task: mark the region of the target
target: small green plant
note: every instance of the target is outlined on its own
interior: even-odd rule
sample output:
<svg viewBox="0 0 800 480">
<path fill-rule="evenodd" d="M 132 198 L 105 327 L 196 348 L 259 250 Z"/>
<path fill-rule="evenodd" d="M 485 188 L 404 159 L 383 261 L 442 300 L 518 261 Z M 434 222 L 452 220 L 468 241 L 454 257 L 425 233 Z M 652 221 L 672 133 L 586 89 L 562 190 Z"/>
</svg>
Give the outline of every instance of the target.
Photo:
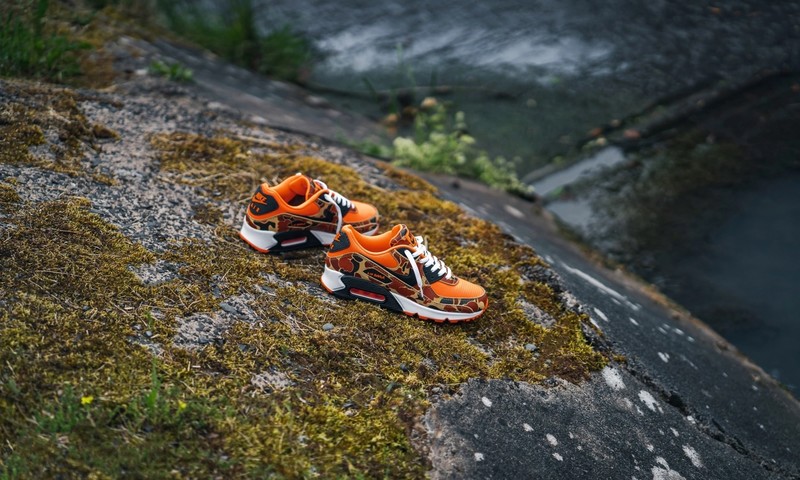
<svg viewBox="0 0 800 480">
<path fill-rule="evenodd" d="M 88 44 L 73 41 L 64 36 L 48 31 L 45 18 L 49 5 L 49 0 L 37 0 L 35 5 L 27 2 L 10 7 L 0 6 L 0 14 L 5 18 L 0 18 L 0 76 L 20 76 L 42 78 L 50 80 L 60 81 L 80 73 L 80 68 L 77 56 L 78 51 L 89 48 Z"/>
<path fill-rule="evenodd" d="M 178 63 L 166 63 L 155 59 L 150 65 L 149 69 L 152 74 L 166 77 L 172 81 L 184 83 L 188 83 L 193 81 L 193 71 L 190 69 Z"/>
<path fill-rule="evenodd" d="M 63 395 L 40 411 L 35 418 L 38 428 L 41 433 L 68 433 L 74 429 L 79 423 L 87 418 L 87 407 L 91 402 L 83 401 L 74 394 L 71 388 L 67 387 Z"/>
<path fill-rule="evenodd" d="M 352 148 L 367 155 L 378 158 L 387 159 L 391 159 L 394 154 L 394 150 L 391 146 L 382 144 L 369 140 L 365 140 L 360 142 L 347 140 L 348 139 L 341 139 L 342 143 L 346 144 Z"/>
<path fill-rule="evenodd" d="M 177 419 L 175 413 L 179 413 L 187 407 L 183 402 L 173 401 L 174 392 L 164 390 L 157 368 L 155 359 L 152 363 L 150 389 L 134 399 L 126 406 L 126 416 L 130 427 L 134 430 L 139 430 L 145 427 L 151 428 L 158 425 L 171 424 Z"/>
<path fill-rule="evenodd" d="M 452 118 L 443 105 L 438 105 L 428 113 L 423 112 L 416 116 L 414 126 L 414 137 L 397 137 L 394 141 L 394 164 L 423 171 L 440 172 L 477 179 L 491 186 L 518 193 L 530 193 L 530 187 L 520 182 L 517 176 L 514 163 L 502 157 L 491 158 L 486 152 L 476 148 L 474 138 L 467 134 L 467 126 L 463 112 L 457 112 Z"/>
</svg>

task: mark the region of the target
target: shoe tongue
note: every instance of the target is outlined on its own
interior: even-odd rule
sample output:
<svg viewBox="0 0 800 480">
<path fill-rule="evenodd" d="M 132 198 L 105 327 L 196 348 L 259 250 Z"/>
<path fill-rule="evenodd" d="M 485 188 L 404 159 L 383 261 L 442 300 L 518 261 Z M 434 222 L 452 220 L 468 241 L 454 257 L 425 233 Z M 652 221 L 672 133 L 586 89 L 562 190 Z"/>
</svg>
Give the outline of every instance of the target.
<svg viewBox="0 0 800 480">
<path fill-rule="evenodd" d="M 307 199 L 318 191 L 320 187 L 312 178 L 302 174 L 297 173 L 296 180 L 292 184 L 292 190 L 298 195 L 303 195 Z"/>
<path fill-rule="evenodd" d="M 414 247 L 417 245 L 416 239 L 411 233 L 407 226 L 401 224 L 396 227 L 397 231 L 390 241 L 390 246 L 403 245 Z"/>
</svg>

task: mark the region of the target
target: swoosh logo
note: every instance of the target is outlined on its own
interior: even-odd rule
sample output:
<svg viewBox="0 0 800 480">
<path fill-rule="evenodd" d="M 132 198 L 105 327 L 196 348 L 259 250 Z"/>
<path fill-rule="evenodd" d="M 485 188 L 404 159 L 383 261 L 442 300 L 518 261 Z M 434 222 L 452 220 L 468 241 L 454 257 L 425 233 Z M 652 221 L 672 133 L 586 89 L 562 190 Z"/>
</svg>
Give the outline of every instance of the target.
<svg viewBox="0 0 800 480">
<path fill-rule="evenodd" d="M 399 269 L 404 263 L 400 263 L 398 266 L 398 270 L 390 270 L 385 268 L 383 269 L 387 271 L 393 276 L 400 280 L 407 285 L 413 288 L 418 288 L 417 281 L 412 269 L 409 267 L 409 273 L 404 275 L 405 274 L 400 273 Z M 405 249 L 400 249 L 402 250 L 398 250 L 404 257 L 406 264 L 409 260 L 405 259 Z"/>
</svg>

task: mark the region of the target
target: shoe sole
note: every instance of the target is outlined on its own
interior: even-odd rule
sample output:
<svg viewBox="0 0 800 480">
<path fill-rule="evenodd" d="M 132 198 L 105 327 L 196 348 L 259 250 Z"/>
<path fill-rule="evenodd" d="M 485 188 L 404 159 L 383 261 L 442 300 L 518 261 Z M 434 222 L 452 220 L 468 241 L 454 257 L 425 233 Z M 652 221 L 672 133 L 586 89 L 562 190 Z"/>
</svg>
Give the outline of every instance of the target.
<svg viewBox="0 0 800 480">
<path fill-rule="evenodd" d="M 279 253 L 308 248 L 329 246 L 335 238 L 335 234 L 313 230 L 305 230 L 281 232 L 275 232 L 259 230 L 250 226 L 245 218 L 241 229 L 239 235 L 242 240 L 255 250 L 261 253 Z M 366 235 L 372 235 L 377 232 L 379 227 L 377 226 L 372 230 L 364 234 Z"/>
<path fill-rule="evenodd" d="M 407 298 L 389 291 L 385 288 L 363 279 L 340 273 L 326 267 L 321 279 L 321 284 L 328 292 L 340 298 L 352 300 L 360 300 L 378 305 L 389 310 L 437 323 L 449 323 L 453 324 L 469 322 L 478 318 L 484 313 L 486 309 L 474 313 L 446 312 L 423 306 Z"/>
</svg>

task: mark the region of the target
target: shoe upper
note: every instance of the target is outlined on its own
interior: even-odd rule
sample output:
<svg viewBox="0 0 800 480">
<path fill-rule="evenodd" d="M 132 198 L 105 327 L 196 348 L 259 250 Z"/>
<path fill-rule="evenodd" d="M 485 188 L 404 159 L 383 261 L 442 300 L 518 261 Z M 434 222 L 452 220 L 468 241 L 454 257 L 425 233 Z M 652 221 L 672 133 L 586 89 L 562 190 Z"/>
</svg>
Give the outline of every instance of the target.
<svg viewBox="0 0 800 480">
<path fill-rule="evenodd" d="M 270 186 L 266 183 L 260 185 L 252 198 L 247 211 L 247 221 L 250 226 L 257 229 L 278 232 L 298 230 L 315 230 L 328 233 L 335 233 L 345 224 L 350 225 L 359 233 L 366 233 L 377 229 L 379 217 L 377 209 L 372 205 L 362 202 L 349 200 L 328 188 L 324 183 L 301 174 L 297 174 L 274 186 Z"/>
<path fill-rule="evenodd" d="M 422 237 L 414 237 L 405 225 L 400 224 L 384 234 L 370 237 L 359 234 L 355 229 L 345 226 L 335 239 L 326 257 L 327 268 L 372 282 L 425 306 L 444 311 L 468 313 L 473 313 L 484 310 L 488 303 L 486 292 L 481 286 L 455 276 L 441 261 L 428 251 Z"/>
</svg>

